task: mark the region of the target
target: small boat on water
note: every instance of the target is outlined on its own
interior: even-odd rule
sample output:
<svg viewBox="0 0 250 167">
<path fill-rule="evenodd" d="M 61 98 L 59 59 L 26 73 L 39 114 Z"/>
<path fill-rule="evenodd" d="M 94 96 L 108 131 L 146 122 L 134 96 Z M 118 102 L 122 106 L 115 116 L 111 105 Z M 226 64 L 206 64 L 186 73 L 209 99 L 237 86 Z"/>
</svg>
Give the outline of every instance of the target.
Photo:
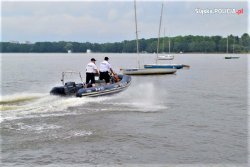
<svg viewBox="0 0 250 167">
<path fill-rule="evenodd" d="M 160 69 L 158 70 L 163 69 L 182 69 L 184 67 L 188 67 L 188 68 L 191 66 L 180 64 L 174 64 L 170 63 L 166 64 L 160 64 L 159 65 L 158 60 L 162 60 L 163 59 L 167 60 L 168 56 L 170 61 L 171 60 L 174 59 L 174 56 L 170 55 L 170 37 L 169 40 L 169 54 L 164 58 L 163 56 L 165 55 L 159 55 L 160 38 L 161 26 L 162 19 L 163 7 L 163 2 L 162 4 L 161 10 L 160 21 L 158 35 L 157 52 L 155 60 L 155 63 L 149 64 L 145 64 L 144 67 L 146 69 Z M 164 28 L 164 32 L 165 34 L 165 30 Z"/>
<path fill-rule="evenodd" d="M 161 60 L 173 60 L 175 58 L 173 57 L 175 56 L 171 55 L 167 54 L 169 55 L 158 55 L 158 58 L 156 59 Z"/>
<path fill-rule="evenodd" d="M 76 83 L 72 81 L 68 82 L 64 82 L 64 78 L 66 74 L 77 74 L 80 76 L 81 82 L 82 78 L 80 72 L 63 72 L 62 75 L 62 80 L 61 80 L 63 85 L 61 86 L 54 87 L 50 92 L 50 94 L 54 95 L 67 96 L 73 96 L 80 97 L 87 96 L 94 97 L 99 96 L 108 95 L 120 92 L 126 89 L 131 83 L 131 76 L 123 75 L 118 75 L 119 81 L 115 81 L 115 79 L 111 77 L 111 84 L 106 84 L 104 81 L 100 80 L 96 80 L 96 86 L 92 87 L 91 85 L 87 85 L 82 82 L 79 83 Z"/>
<path fill-rule="evenodd" d="M 235 56 L 226 56 L 225 59 L 239 59 L 239 57 Z"/>
<path fill-rule="evenodd" d="M 163 53 L 158 55 L 157 59 L 160 60 L 173 60 L 174 58 L 173 54 L 172 56 L 170 52 L 171 48 L 170 41 L 170 37 L 168 37 L 168 53 L 167 55 L 164 51 Z M 165 49 L 164 50 L 165 47 L 164 41 L 165 39 L 165 27 L 164 29 L 164 33 L 163 44 L 162 48 L 163 46 L 163 52 Z"/>
<path fill-rule="evenodd" d="M 181 68 L 185 67 L 189 68 L 190 66 L 182 64 L 147 64 L 143 66 L 145 67 L 143 68 L 145 68 L 149 69 L 147 68 L 154 69 L 183 69 Z"/>
<path fill-rule="evenodd" d="M 138 66 L 137 68 L 133 68 L 121 69 L 122 73 L 126 75 L 150 75 L 167 74 L 173 74 L 177 71 L 174 69 L 156 69 L 144 68 L 140 68 L 139 51 L 139 42 L 138 38 L 137 23 L 136 6 L 136 0 L 134 0 L 134 4 L 135 20 L 136 36 L 137 59 Z"/>
<path fill-rule="evenodd" d="M 166 69 L 168 68 L 163 69 L 159 69 L 158 67 L 158 69 L 140 68 L 132 68 L 130 69 L 122 69 L 120 70 L 124 73 L 122 74 L 131 75 L 155 75 L 160 74 L 158 75 L 167 74 L 175 74 L 177 70 L 172 68 L 173 69 Z"/>
<path fill-rule="evenodd" d="M 228 59 L 237 59 L 241 58 L 237 56 L 233 56 L 229 55 L 231 56 L 226 56 L 223 58 Z M 227 48 L 226 52 L 228 55 L 228 35 L 227 38 L 227 47 L 226 50 Z M 233 55 L 234 53 L 234 47 L 235 39 L 234 37 L 233 46 Z"/>
</svg>

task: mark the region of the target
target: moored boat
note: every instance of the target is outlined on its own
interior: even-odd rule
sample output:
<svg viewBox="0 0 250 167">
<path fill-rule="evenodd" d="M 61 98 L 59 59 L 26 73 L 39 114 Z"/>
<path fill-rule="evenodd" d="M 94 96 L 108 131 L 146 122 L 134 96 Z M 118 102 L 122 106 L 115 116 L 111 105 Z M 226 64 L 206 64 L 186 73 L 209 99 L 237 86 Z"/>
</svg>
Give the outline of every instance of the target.
<svg viewBox="0 0 250 167">
<path fill-rule="evenodd" d="M 241 57 L 237 56 L 233 56 L 229 55 L 231 56 L 226 56 L 223 58 L 228 59 L 238 59 Z M 227 37 L 227 43 L 226 52 L 228 55 L 228 44 L 229 46 L 228 41 L 228 35 Z M 233 55 L 234 53 L 234 47 L 235 39 L 234 37 L 233 46 Z"/>
<path fill-rule="evenodd" d="M 160 74 L 158 75 L 162 74 L 160 75 L 165 74 L 175 74 L 177 70 L 172 68 L 173 69 L 167 68 L 169 69 L 165 68 L 166 69 L 162 68 L 155 69 L 143 68 L 145 69 L 139 68 L 132 68 L 130 69 L 122 69 L 120 70 L 124 73 L 122 74 L 131 75 L 155 75 Z"/>
<path fill-rule="evenodd" d="M 169 55 L 158 55 L 157 59 L 160 60 L 173 60 L 174 58 L 174 56 L 172 55 L 167 54 Z"/>
<path fill-rule="evenodd" d="M 174 69 L 154 69 L 144 68 L 140 68 L 139 51 L 139 42 L 138 38 L 137 23 L 136 6 L 136 0 L 134 0 L 134 4 L 135 18 L 136 35 L 136 40 L 137 60 L 138 66 L 137 68 L 133 68 L 121 69 L 122 73 L 128 75 L 149 75 L 166 74 L 173 74 L 177 71 Z"/>
<path fill-rule="evenodd" d="M 235 56 L 226 56 L 225 59 L 239 59 L 239 57 Z"/>
<path fill-rule="evenodd" d="M 144 65 L 144 68 L 151 69 L 180 69 L 184 67 L 184 65 L 182 64 L 148 64 Z"/>
<path fill-rule="evenodd" d="M 159 55 L 160 38 L 161 26 L 162 19 L 163 7 L 164 6 L 163 3 L 162 3 L 160 19 L 158 35 L 157 52 L 155 60 L 155 64 L 145 64 L 144 67 L 146 69 L 183 69 L 181 68 L 186 67 L 190 68 L 189 67 L 188 65 L 178 64 L 171 64 L 173 63 L 165 64 L 160 64 L 159 65 L 158 60 L 164 60 L 162 59 L 168 60 L 166 59 L 170 60 L 174 59 L 174 56 L 170 55 L 170 37 L 169 40 L 169 55 Z M 165 33 L 165 28 L 164 30 L 164 35 Z"/>
</svg>

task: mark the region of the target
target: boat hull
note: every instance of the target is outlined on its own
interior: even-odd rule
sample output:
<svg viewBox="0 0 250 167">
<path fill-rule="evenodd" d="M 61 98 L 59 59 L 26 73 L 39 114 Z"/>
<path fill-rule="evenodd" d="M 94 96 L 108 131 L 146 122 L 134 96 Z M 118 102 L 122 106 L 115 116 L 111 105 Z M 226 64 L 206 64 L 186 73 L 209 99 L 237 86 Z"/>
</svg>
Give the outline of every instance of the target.
<svg viewBox="0 0 250 167">
<path fill-rule="evenodd" d="M 120 81 L 112 84 L 106 85 L 107 84 L 102 84 L 98 86 L 93 87 L 85 88 L 82 83 L 76 84 L 73 82 L 68 82 L 63 86 L 58 87 L 54 87 L 50 92 L 50 94 L 54 95 L 67 96 L 72 96 L 81 97 L 86 96 L 93 97 L 100 96 L 109 95 L 120 92 L 128 88 L 131 83 L 131 77 L 126 75 L 118 75 Z"/>
<path fill-rule="evenodd" d="M 145 67 L 143 68 L 150 69 L 182 69 L 183 68 L 183 64 L 148 64 L 143 66 Z"/>
<path fill-rule="evenodd" d="M 163 74 L 172 74 L 176 73 L 177 70 L 175 69 L 147 69 L 143 68 L 145 69 L 122 69 L 123 74 L 130 75 L 153 75 L 160 74 L 158 75 Z"/>
<path fill-rule="evenodd" d="M 225 59 L 239 59 L 239 57 L 225 57 Z"/>
<path fill-rule="evenodd" d="M 174 56 L 170 55 L 165 55 L 167 56 L 162 55 L 158 56 L 157 60 L 158 59 L 159 60 L 173 60 L 174 58 Z"/>
</svg>

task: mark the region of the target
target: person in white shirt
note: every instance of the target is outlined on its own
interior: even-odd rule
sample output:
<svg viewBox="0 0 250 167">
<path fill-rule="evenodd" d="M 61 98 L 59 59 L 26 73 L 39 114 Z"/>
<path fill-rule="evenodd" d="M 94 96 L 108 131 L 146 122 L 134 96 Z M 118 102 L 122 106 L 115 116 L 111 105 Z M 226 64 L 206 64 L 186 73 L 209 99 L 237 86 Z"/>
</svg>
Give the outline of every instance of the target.
<svg viewBox="0 0 250 167">
<path fill-rule="evenodd" d="M 100 80 L 103 80 L 104 79 L 106 83 L 110 83 L 110 78 L 109 71 L 113 74 L 115 74 L 114 71 L 113 71 L 111 66 L 109 62 L 108 63 L 109 58 L 107 57 L 105 57 L 103 62 L 100 63 Z"/>
<path fill-rule="evenodd" d="M 97 61 L 93 58 L 92 57 L 91 62 L 88 63 L 86 67 L 86 83 L 88 86 L 89 82 L 91 83 L 94 88 L 95 85 L 95 76 L 96 72 L 98 75 L 99 73 L 98 69 L 95 63 Z"/>
</svg>

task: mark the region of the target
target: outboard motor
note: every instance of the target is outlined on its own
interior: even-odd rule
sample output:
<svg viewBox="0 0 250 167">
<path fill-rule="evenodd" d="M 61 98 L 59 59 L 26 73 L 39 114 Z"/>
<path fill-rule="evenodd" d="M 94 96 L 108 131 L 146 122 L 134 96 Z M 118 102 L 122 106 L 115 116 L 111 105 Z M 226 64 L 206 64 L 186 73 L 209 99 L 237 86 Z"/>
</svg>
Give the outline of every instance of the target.
<svg viewBox="0 0 250 167">
<path fill-rule="evenodd" d="M 66 95 L 75 94 L 76 92 L 76 86 L 75 82 L 66 82 L 64 86 L 64 91 Z"/>
<path fill-rule="evenodd" d="M 50 94 L 55 95 L 65 95 L 64 87 L 60 86 L 62 87 L 54 87 L 50 92 Z"/>
</svg>

